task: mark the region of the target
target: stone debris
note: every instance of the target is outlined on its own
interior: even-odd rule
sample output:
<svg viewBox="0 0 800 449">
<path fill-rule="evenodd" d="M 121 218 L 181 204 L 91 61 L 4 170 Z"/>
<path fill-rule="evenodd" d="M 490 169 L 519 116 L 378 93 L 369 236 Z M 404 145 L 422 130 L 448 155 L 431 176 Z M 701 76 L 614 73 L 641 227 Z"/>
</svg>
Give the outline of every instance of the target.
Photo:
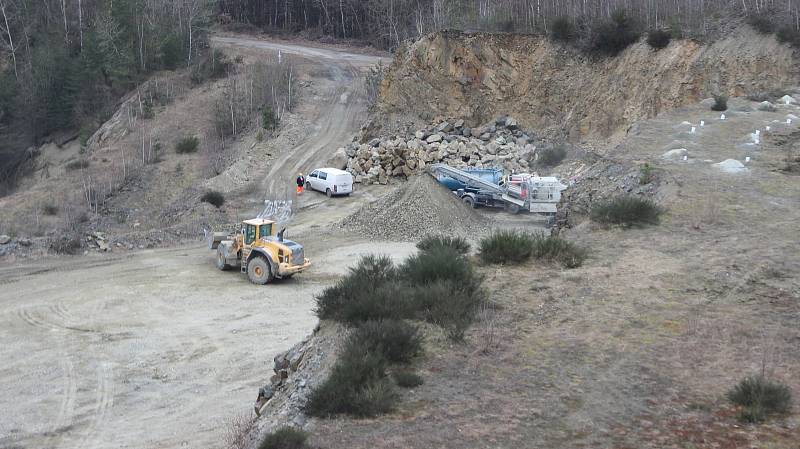
<svg viewBox="0 0 800 449">
<path fill-rule="evenodd" d="M 522 131 L 518 121 L 511 117 L 502 117 L 483 126 L 472 128 L 465 126 L 464 120 L 444 121 L 417 131 L 406 137 L 399 136 L 376 138 L 364 144 L 352 143 L 338 150 L 347 156 L 346 170 L 353 174 L 355 182 L 369 184 L 387 184 L 392 177 L 408 177 L 423 172 L 428 165 L 442 162 L 457 167 L 499 167 L 511 172 L 522 172 L 529 171 L 531 164 L 535 161 L 537 149 L 549 144 L 531 132 Z"/>
<path fill-rule="evenodd" d="M 375 201 L 365 205 L 351 215 L 339 222 L 339 227 L 366 237 L 399 241 L 416 241 L 428 235 L 440 234 L 470 236 L 486 231 L 489 227 L 485 220 L 473 210 L 467 207 L 453 194 L 427 174 L 420 174 L 413 177 L 394 191 Z"/>
<path fill-rule="evenodd" d="M 670 150 L 661 155 L 662 159 L 671 160 L 682 160 L 684 156 L 688 156 L 688 150 L 684 148 L 680 148 L 676 149 Z"/>
<path fill-rule="evenodd" d="M 769 112 L 773 112 L 777 111 L 777 109 L 775 105 L 768 101 L 764 101 L 759 104 L 758 109 L 761 111 Z"/>
<path fill-rule="evenodd" d="M 733 159 L 727 159 L 727 160 L 714 164 L 713 165 L 724 172 L 729 173 L 739 173 L 744 172 L 748 170 L 743 163 L 737 160 Z"/>
<path fill-rule="evenodd" d="M 3 234 L 4 235 L 0 235 L 0 245 L 4 245 L 10 243 L 12 239 L 11 238 L 10 236 Z"/>
</svg>

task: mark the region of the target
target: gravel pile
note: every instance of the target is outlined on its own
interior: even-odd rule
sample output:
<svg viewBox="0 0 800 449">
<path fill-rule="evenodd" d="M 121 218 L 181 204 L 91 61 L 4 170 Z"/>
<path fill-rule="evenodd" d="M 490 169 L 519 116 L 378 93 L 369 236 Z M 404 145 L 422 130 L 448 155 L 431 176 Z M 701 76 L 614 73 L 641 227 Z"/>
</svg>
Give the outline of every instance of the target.
<svg viewBox="0 0 800 449">
<path fill-rule="evenodd" d="M 428 235 L 445 234 L 449 235 L 468 236 L 484 232 L 489 228 L 488 223 L 473 210 L 465 205 L 454 195 L 427 174 L 421 174 L 411 178 L 397 189 L 375 202 L 365 205 L 353 214 L 338 223 L 344 230 L 372 238 L 402 241 L 416 241 Z"/>
</svg>

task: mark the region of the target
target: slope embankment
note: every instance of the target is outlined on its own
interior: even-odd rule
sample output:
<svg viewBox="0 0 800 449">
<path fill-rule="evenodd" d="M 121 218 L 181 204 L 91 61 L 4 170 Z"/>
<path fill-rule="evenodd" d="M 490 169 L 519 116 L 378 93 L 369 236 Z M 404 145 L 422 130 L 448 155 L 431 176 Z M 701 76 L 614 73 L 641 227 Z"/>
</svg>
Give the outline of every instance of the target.
<svg viewBox="0 0 800 449">
<path fill-rule="evenodd" d="M 635 121 L 656 116 L 661 112 L 693 103 L 716 94 L 740 96 L 796 84 L 799 72 L 790 47 L 779 43 L 773 36 L 764 36 L 744 27 L 712 44 L 689 40 L 674 41 L 666 48 L 657 52 L 641 40 L 614 58 L 592 59 L 570 47 L 536 36 L 476 33 L 472 34 L 450 31 L 434 33 L 400 49 L 382 84 L 376 132 L 387 125 L 410 119 L 426 123 L 438 116 L 464 118 L 469 125 L 476 126 L 499 115 L 509 114 L 520 120 L 521 124 L 554 134 L 565 135 L 572 140 L 608 138 L 626 129 Z"/>
</svg>

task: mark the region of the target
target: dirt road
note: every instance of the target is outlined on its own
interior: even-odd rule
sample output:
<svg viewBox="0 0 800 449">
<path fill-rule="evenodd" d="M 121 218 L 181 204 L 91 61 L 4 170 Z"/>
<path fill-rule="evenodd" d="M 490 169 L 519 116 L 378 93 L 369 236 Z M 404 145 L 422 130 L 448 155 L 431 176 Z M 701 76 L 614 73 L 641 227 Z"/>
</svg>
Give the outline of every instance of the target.
<svg viewBox="0 0 800 449">
<path fill-rule="evenodd" d="M 292 236 L 306 244 L 307 255 L 315 261 L 313 271 L 267 287 L 251 285 L 240 273 L 220 273 L 213 268 L 211 252 L 199 245 L 186 248 L 150 250 L 135 253 L 87 256 L 0 267 L 0 356 L 5 363 L 0 368 L 0 448 L 137 448 L 220 447 L 228 419 L 239 411 L 248 413 L 258 387 L 268 379 L 272 357 L 310 332 L 317 320 L 312 313 L 313 295 L 331 282 L 359 253 L 380 252 L 402 257 L 413 251 L 412 245 L 351 241 L 328 241 L 313 230 L 326 224 L 319 210 L 342 213 L 345 208 L 322 204 L 322 195 L 309 198 L 297 217 Z M 365 109 L 358 87 L 358 71 L 381 60 L 377 57 L 238 38 L 217 38 L 218 43 L 293 54 L 315 61 L 320 75 L 317 85 L 325 100 L 299 106 L 316 125 L 298 147 L 286 148 L 262 179 L 275 180 L 323 161 L 357 130 Z M 347 206 L 370 199 L 355 194 Z"/>
</svg>

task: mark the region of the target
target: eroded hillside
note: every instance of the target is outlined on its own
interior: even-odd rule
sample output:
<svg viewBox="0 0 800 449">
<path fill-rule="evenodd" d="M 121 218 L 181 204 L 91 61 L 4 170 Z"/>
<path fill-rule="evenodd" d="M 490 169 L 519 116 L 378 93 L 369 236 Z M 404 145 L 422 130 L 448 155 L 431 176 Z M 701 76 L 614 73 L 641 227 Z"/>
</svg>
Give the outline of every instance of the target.
<svg viewBox="0 0 800 449">
<path fill-rule="evenodd" d="M 677 41 L 657 52 L 643 42 L 631 46 L 617 57 L 593 60 L 573 49 L 537 36 L 502 34 L 471 34 L 449 31 L 432 34 L 400 49 L 383 83 L 379 119 L 375 120 L 376 129 L 407 120 L 407 115 L 426 123 L 437 116 L 465 118 L 470 125 L 478 125 L 499 115 L 511 114 L 526 126 L 568 136 L 573 140 L 609 137 L 624 130 L 634 122 L 718 94 L 740 96 L 794 84 L 799 73 L 790 46 L 780 44 L 771 36 L 757 34 L 750 29 L 742 28 L 724 39 L 708 44 L 690 40 Z"/>
</svg>

